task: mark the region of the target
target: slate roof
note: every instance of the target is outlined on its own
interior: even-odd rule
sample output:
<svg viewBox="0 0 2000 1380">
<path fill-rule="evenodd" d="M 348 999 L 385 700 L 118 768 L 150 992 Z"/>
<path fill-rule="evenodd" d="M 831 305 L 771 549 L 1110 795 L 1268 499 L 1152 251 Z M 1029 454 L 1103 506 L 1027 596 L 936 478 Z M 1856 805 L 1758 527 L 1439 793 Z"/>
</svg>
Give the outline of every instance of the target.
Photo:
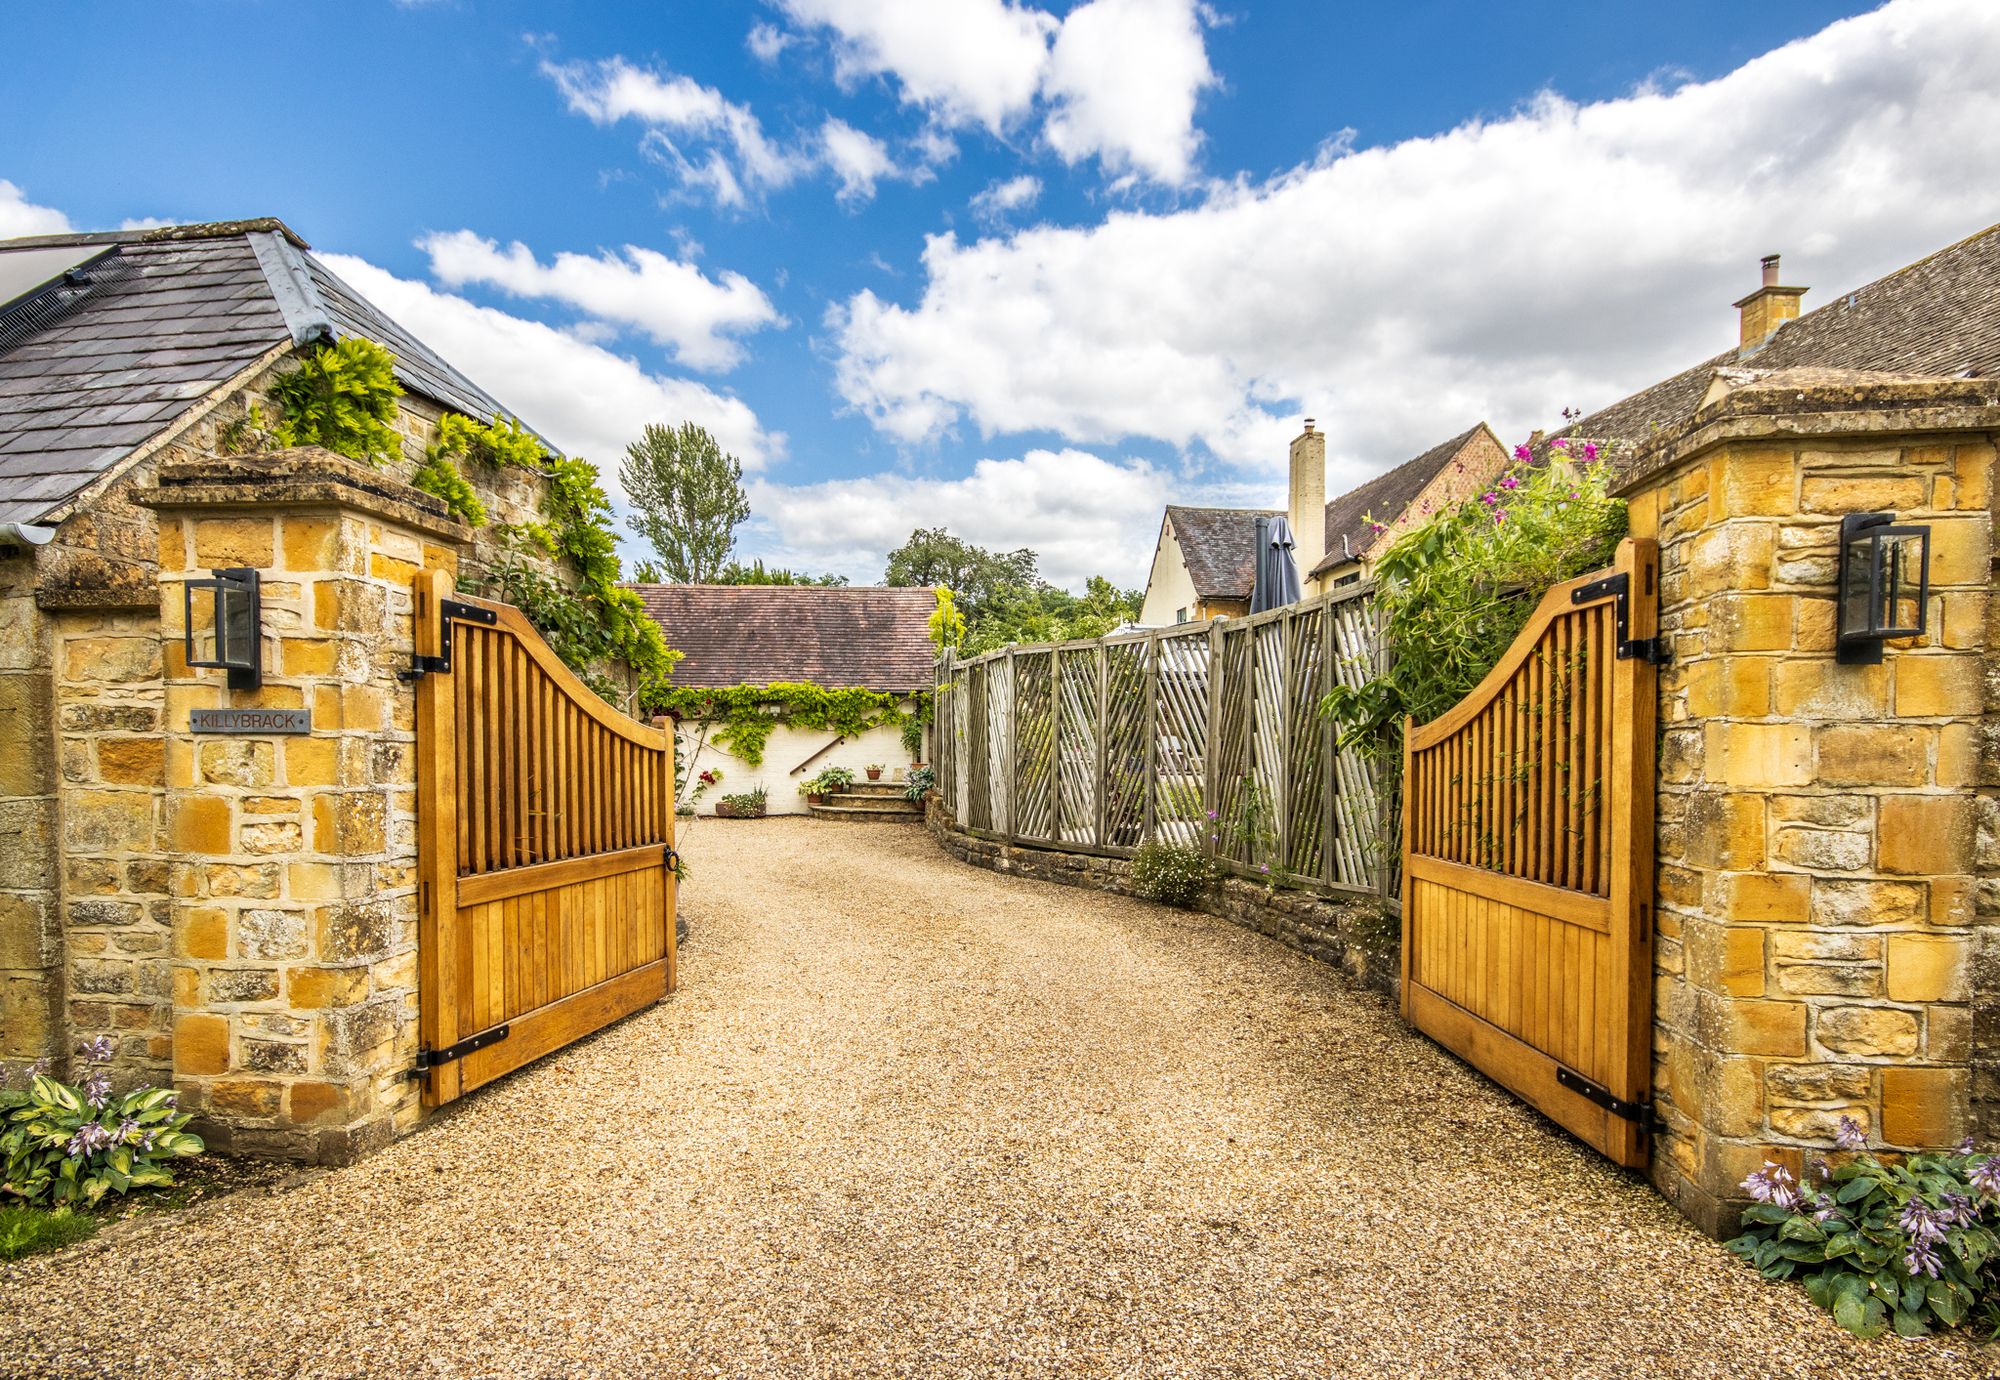
<svg viewBox="0 0 2000 1380">
<path fill-rule="evenodd" d="M 1334 498 L 1326 505 L 1326 555 L 1309 574 L 1316 575 L 1361 558 L 1379 536 L 1370 525 L 1370 516 L 1386 525 L 1391 524 L 1412 504 L 1428 484 L 1483 431 L 1491 434 L 1484 420 L 1410 460 Z"/>
<path fill-rule="evenodd" d="M 669 646 L 685 654 L 673 673 L 677 686 L 715 688 L 783 682 L 809 682 L 832 688 L 860 687 L 880 691 L 909 691 L 932 685 L 934 656 L 927 623 L 937 604 L 934 590 L 920 587 L 744 586 L 659 584 L 631 586 L 662 630 Z"/>
<path fill-rule="evenodd" d="M 1732 349 L 1629 396 L 1555 433 L 1597 440 L 1623 440 L 1637 445 L 1685 420 L 1699 407 L 1716 370 L 1742 366 L 1764 371 L 1813 368 L 1923 375 L 2000 377 L 2000 225 L 1994 225 L 1786 323 L 1759 348 Z"/>
<path fill-rule="evenodd" d="M 488 421 L 505 411 L 498 402 L 332 274 L 281 221 L 259 220 L 0 241 L 0 254 L 65 246 L 104 250 L 77 270 L 67 306 L 39 323 L 25 317 L 26 298 L 0 305 L 0 522 L 39 522 L 212 391 L 277 346 L 331 335 L 372 338 L 398 354 L 398 376 L 407 390 Z M 9 321 L 36 329 L 8 331 Z"/>
<path fill-rule="evenodd" d="M 1195 589 L 1201 599 L 1250 599 L 1255 578 L 1255 522 L 1257 518 L 1283 516 L 1283 510 L 1258 510 L 1169 506 L 1165 509 Z"/>
</svg>

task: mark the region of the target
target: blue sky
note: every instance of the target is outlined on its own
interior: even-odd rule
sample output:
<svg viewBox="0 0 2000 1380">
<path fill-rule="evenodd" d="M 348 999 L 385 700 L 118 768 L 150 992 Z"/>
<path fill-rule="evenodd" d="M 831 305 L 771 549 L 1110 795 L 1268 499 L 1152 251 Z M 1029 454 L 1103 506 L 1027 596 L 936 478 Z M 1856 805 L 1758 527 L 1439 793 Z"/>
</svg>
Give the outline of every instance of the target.
<svg viewBox="0 0 2000 1380">
<path fill-rule="evenodd" d="M 1784 251 L 1789 279 L 1844 290 L 2000 218 L 1999 8 L 1985 0 L 1901 0 L 1879 11 L 1850 4 L 1199 4 L 1194 0 L 831 0 L 623 5 L 185 0 L 169 5 L 9 6 L 0 20 L 6 50 L 62 58 L 14 64 L 0 127 L 0 234 L 276 213 L 356 283 L 562 445 L 614 469 L 617 449 L 645 420 L 705 422 L 750 464 L 754 513 L 741 553 L 868 579 L 911 526 L 944 524 L 990 545 L 1036 545 L 1053 577 L 1142 583 L 1161 501 L 1275 502 L 1286 439 L 1309 414 L 1328 432 L 1337 491 L 1484 417 L 1511 436 L 1573 404 L 1589 408 L 1734 343 L 1730 301 L 1750 287 L 1759 254 Z"/>
</svg>

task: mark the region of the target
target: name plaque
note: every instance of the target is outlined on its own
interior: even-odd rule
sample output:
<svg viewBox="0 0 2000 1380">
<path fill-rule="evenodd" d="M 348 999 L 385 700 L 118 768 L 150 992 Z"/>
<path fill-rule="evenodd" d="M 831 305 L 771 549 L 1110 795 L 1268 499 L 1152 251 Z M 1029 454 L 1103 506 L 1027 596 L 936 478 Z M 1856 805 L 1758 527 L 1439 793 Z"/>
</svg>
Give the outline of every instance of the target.
<svg viewBox="0 0 2000 1380">
<path fill-rule="evenodd" d="M 305 734 L 311 731 L 311 711 L 307 709 L 265 709 L 243 708 L 197 709 L 190 710 L 190 731 L 197 734 Z"/>
</svg>

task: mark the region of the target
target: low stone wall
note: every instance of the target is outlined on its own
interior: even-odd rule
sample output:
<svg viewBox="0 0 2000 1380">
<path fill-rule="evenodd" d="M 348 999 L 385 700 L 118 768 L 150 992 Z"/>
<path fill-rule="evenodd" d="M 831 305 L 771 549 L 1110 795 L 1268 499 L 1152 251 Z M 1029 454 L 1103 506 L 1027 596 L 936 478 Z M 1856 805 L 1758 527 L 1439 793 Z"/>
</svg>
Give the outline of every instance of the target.
<svg viewBox="0 0 2000 1380">
<path fill-rule="evenodd" d="M 1320 962 L 1336 967 L 1364 986 L 1394 996 L 1398 991 L 1400 924 L 1377 896 L 1341 897 L 1277 888 L 1229 876 L 1218 884 L 1198 909 L 1276 940 Z M 964 832 L 934 797 L 927 803 L 926 823 L 942 848 L 954 858 L 1001 873 L 1129 896 L 1142 895 L 1130 878 L 1130 862 L 1120 858 L 1005 843 Z"/>
</svg>

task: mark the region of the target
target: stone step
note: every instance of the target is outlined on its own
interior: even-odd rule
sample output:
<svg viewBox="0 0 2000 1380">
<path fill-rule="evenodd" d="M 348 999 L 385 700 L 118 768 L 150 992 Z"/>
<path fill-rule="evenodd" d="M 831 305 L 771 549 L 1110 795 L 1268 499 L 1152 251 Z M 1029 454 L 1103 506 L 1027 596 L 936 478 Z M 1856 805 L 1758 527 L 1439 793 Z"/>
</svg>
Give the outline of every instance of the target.
<svg viewBox="0 0 2000 1380">
<path fill-rule="evenodd" d="M 921 820 L 923 815 L 922 804 L 899 798 L 875 797 L 858 798 L 837 796 L 826 802 L 808 806 L 809 813 L 816 818 L 881 821 L 894 820 Z"/>
</svg>

